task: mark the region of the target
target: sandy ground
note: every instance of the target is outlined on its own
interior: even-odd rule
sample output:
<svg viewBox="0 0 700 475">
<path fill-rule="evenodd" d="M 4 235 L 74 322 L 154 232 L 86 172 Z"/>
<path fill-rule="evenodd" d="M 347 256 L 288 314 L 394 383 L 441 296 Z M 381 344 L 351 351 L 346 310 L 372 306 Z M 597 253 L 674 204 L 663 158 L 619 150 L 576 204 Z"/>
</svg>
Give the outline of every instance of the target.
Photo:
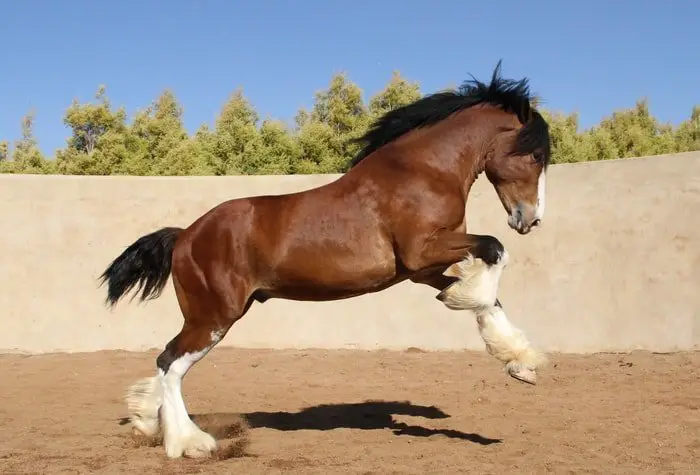
<svg viewBox="0 0 700 475">
<path fill-rule="evenodd" d="M 152 374 L 156 353 L 105 352 L 73 355 L 0 356 L 0 473 L 283 473 L 481 473 L 700 473 L 700 352 L 659 355 L 642 352 L 627 355 L 551 356 L 551 363 L 534 388 L 506 377 L 497 363 L 485 354 L 471 352 L 455 353 L 335 351 L 258 351 L 217 348 L 191 371 L 183 383 L 187 405 L 195 420 L 221 440 L 221 453 L 208 460 L 167 460 L 159 441 L 135 438 L 121 419 L 126 415 L 122 393 L 135 379 Z"/>
</svg>

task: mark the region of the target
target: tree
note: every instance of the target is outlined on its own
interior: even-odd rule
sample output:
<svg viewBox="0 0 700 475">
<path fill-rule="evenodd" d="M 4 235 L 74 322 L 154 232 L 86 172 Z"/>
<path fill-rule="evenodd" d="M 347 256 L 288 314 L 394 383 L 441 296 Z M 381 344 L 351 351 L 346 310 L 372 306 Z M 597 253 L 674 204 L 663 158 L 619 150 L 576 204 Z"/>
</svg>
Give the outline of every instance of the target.
<svg viewBox="0 0 700 475">
<path fill-rule="evenodd" d="M 211 147 L 210 156 L 213 160 L 211 166 L 215 175 L 242 174 L 249 174 L 255 170 L 255 164 L 261 151 L 262 144 L 257 125 L 259 118 L 258 114 L 243 94 L 243 90 L 239 89 L 232 93 L 228 100 L 224 105 L 216 121 L 214 135 L 208 141 Z"/>
<path fill-rule="evenodd" d="M 399 71 L 393 71 L 392 76 L 390 81 L 384 89 L 371 98 L 369 105 L 369 110 L 373 120 L 388 112 L 402 106 L 407 105 L 419 99 L 421 95 L 419 84 L 410 82 L 403 78 Z"/>
<path fill-rule="evenodd" d="M 690 119 L 681 124 L 675 134 L 675 141 L 677 144 L 677 151 L 682 152 L 689 151 L 700 150 L 700 105 L 697 105 L 693 108 Z"/>
<path fill-rule="evenodd" d="M 170 149 L 164 159 L 158 162 L 154 170 L 160 175 L 175 176 L 191 176 L 212 175 L 213 173 L 209 164 L 203 159 L 206 155 L 203 142 L 194 137 L 180 141 L 173 149 Z"/>
<path fill-rule="evenodd" d="M 661 126 L 658 122 L 650 113 L 647 99 L 638 100 L 634 108 L 614 112 L 611 117 L 604 119 L 598 126 L 593 128 L 593 133 L 609 134 L 615 149 L 615 156 L 621 158 L 660 154 L 672 152 L 674 148 L 672 129 L 667 126 Z"/>
<path fill-rule="evenodd" d="M 9 161 L 9 141 L 0 141 L 0 173 L 11 173 L 13 164 Z"/>
<path fill-rule="evenodd" d="M 33 112 L 22 119 L 22 138 L 10 147 L 8 142 L 0 142 L 0 172 L 34 173 L 156 175 L 300 174 L 345 172 L 361 144 L 351 141 L 364 133 L 373 121 L 390 111 L 419 99 L 421 95 L 419 84 L 406 79 L 397 71 L 393 71 L 388 83 L 365 104 L 362 89 L 342 73 L 334 74 L 325 89 L 315 93 L 312 108 L 299 110 L 291 127 L 273 117 L 262 120 L 241 89 L 235 90 L 223 104 L 213 127 L 203 124 L 190 137 L 183 124 L 183 109 L 172 91 L 166 89 L 144 110 L 137 112 L 130 126 L 124 108 L 114 109 L 107 98 L 105 86 L 98 87 L 94 102 L 82 104 L 74 100 L 66 111 L 63 122 L 72 131 L 65 148 L 56 152 L 56 160 L 46 160 L 39 149 L 33 133 Z M 700 105 L 694 107 L 689 118 L 677 127 L 661 123 L 651 114 L 647 100 L 643 98 L 632 107 L 615 111 L 587 130 L 581 130 L 577 114 L 556 112 L 540 109 L 550 125 L 553 161 L 559 163 L 601 160 L 700 150 Z"/>
<path fill-rule="evenodd" d="M 175 157 L 175 151 L 179 149 L 188 138 L 182 120 L 183 108 L 178 102 L 173 92 L 166 89 L 149 107 L 137 114 L 129 132 L 135 137 L 138 153 L 137 158 L 129 164 L 131 174 L 163 174 L 165 170 L 173 170 L 169 160 Z"/>
<path fill-rule="evenodd" d="M 341 151 L 341 141 L 330 125 L 301 116 L 299 120 L 300 126 L 296 134 L 296 138 L 300 152 L 300 157 L 293 165 L 293 173 L 301 174 L 334 173 L 341 171 L 346 166 L 348 159 Z"/>
<path fill-rule="evenodd" d="M 37 142 L 33 134 L 34 112 L 32 111 L 23 117 L 21 124 L 22 130 L 22 138 L 15 142 L 15 146 L 12 155 L 12 160 L 11 165 L 4 165 L 11 171 L 15 173 L 26 173 L 31 174 L 51 172 L 51 167 L 47 163 L 38 147 Z"/>
<path fill-rule="evenodd" d="M 9 145 L 8 141 L 4 140 L 0 142 L 0 163 L 6 163 L 9 158 Z"/>
<path fill-rule="evenodd" d="M 355 84 L 348 80 L 345 74 L 337 74 L 332 77 L 328 88 L 315 94 L 315 101 L 310 113 L 303 110 L 295 117 L 298 126 L 297 134 L 302 154 L 302 162 L 298 164 L 298 169 L 307 170 L 305 173 L 334 173 L 344 171 L 357 150 L 357 145 L 351 142 L 352 139 L 360 136 L 369 124 L 370 120 L 369 110 L 364 104 L 362 98 L 362 90 Z"/>
<path fill-rule="evenodd" d="M 549 123 L 552 146 L 552 163 L 566 163 L 593 160 L 596 154 L 588 135 L 579 132 L 578 114 L 573 114 L 567 115 L 559 113 L 550 113 L 546 111 L 542 114 Z"/>
<path fill-rule="evenodd" d="M 250 164 L 257 174 L 293 174 L 295 170 L 295 165 L 299 160 L 301 154 L 301 150 L 298 143 L 291 134 L 289 129 L 282 121 L 268 119 L 263 122 L 259 131 L 260 136 L 261 146 L 255 161 Z"/>
<path fill-rule="evenodd" d="M 125 164 L 132 160 L 134 153 L 134 143 L 129 141 L 127 128 L 125 124 L 126 118 L 126 113 L 123 107 L 113 112 L 111 104 L 106 94 L 106 86 L 100 86 L 95 96 L 97 102 L 82 104 L 75 99 L 67 110 L 63 121 L 65 125 L 71 128 L 72 132 L 65 149 L 57 151 L 55 165 L 58 171 L 65 174 L 106 175 L 131 171 Z"/>
<path fill-rule="evenodd" d="M 337 74 L 332 77 L 328 89 L 316 93 L 314 105 L 311 114 L 311 120 L 330 126 L 334 133 L 340 136 L 346 136 L 354 133 L 367 125 L 366 120 L 368 113 L 362 99 L 362 90 L 355 84 L 348 80 L 345 74 Z"/>
</svg>

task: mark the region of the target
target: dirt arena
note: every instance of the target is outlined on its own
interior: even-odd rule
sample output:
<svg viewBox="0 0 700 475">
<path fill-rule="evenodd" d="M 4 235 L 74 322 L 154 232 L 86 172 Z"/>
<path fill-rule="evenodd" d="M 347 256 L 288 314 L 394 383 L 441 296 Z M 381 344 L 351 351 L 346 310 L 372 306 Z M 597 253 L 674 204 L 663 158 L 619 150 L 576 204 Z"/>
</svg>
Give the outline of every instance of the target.
<svg viewBox="0 0 700 475">
<path fill-rule="evenodd" d="M 156 353 L 101 352 L 93 354 L 29 356 L 0 355 L 1 400 L 0 411 L 0 473 L 239 473 L 252 474 L 263 473 L 493 473 L 700 473 L 700 353 L 574 356 L 555 355 L 535 388 L 509 379 L 493 359 L 479 352 L 428 353 L 417 350 L 402 352 L 332 351 L 266 351 L 217 348 L 190 372 L 183 385 L 187 405 L 194 418 L 221 441 L 221 451 L 211 460 L 166 460 L 160 441 L 135 438 L 122 420 L 126 410 L 121 398 L 125 388 L 137 378 L 152 374 Z"/>
</svg>

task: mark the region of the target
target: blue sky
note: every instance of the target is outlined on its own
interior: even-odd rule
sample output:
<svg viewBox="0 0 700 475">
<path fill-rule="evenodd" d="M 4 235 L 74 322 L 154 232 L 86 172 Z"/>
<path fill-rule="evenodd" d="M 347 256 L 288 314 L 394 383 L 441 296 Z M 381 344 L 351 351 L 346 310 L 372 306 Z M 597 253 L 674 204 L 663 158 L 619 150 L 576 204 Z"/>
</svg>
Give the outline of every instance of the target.
<svg viewBox="0 0 700 475">
<path fill-rule="evenodd" d="M 538 1 L 378 0 L 328 1 L 143 0 L 95 1 L 21 0 L 3 4 L 0 32 L 0 139 L 16 140 L 20 134 L 20 118 L 32 108 L 36 113 L 35 132 L 43 151 L 50 154 L 64 145 L 70 133 L 61 120 L 72 99 L 92 100 L 99 84 L 105 84 L 113 105 L 126 107 L 129 116 L 157 97 L 166 87 L 173 90 L 184 107 L 184 123 L 191 133 L 202 123 L 212 123 L 229 94 L 240 86 L 262 116 L 290 120 L 301 106 L 312 106 L 314 92 L 326 87 L 333 73 L 343 71 L 365 91 L 366 99 L 383 87 L 397 68 L 409 79 L 419 81 L 424 94 L 468 79 L 470 73 L 485 80 L 501 57 L 506 77 L 530 77 L 534 91 L 542 95 L 549 109 L 579 113 L 583 127 L 588 127 L 616 109 L 633 106 L 637 98 L 648 97 L 652 112 L 664 122 L 677 123 L 689 117 L 693 104 L 700 104 L 700 44 L 697 33 L 700 4 L 697 0 Z"/>
</svg>

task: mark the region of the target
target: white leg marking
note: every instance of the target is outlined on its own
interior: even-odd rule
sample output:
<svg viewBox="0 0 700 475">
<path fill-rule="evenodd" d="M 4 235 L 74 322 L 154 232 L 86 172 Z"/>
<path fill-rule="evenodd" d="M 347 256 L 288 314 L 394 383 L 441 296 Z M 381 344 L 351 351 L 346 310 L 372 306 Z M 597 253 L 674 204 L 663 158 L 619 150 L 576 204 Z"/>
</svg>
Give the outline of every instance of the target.
<svg viewBox="0 0 700 475">
<path fill-rule="evenodd" d="M 543 168 L 538 179 L 537 194 L 537 204 L 535 214 L 535 219 L 542 219 L 544 215 L 545 207 L 546 183 L 546 174 L 544 168 Z"/>
<path fill-rule="evenodd" d="M 136 434 L 140 434 L 151 437 L 157 434 L 160 430 L 159 415 L 159 409 L 163 401 L 163 393 L 162 380 L 163 374 L 160 369 L 157 376 L 150 377 L 141 379 L 132 385 L 127 392 L 126 399 L 128 411 L 133 430 Z"/>
<path fill-rule="evenodd" d="M 165 450 L 168 457 L 175 458 L 185 455 L 185 456 L 195 458 L 208 456 L 217 446 L 216 440 L 209 434 L 203 431 L 190 419 L 182 396 L 181 385 L 184 376 L 193 364 L 200 360 L 213 346 L 213 345 L 199 352 L 185 354 L 173 362 L 162 380 L 163 384 L 163 396 L 162 412 Z"/>
<path fill-rule="evenodd" d="M 498 263 L 492 266 L 488 266 L 480 259 L 475 259 L 470 256 L 463 261 L 450 268 L 445 274 L 454 276 L 460 279 L 442 292 L 442 301 L 449 308 L 455 310 L 471 310 L 475 311 L 493 306 L 497 297 L 501 275 L 509 260 L 509 253 L 505 250 Z"/>
<path fill-rule="evenodd" d="M 220 330 L 212 330 L 210 334 L 210 339 L 212 343 L 211 347 L 212 347 L 218 343 L 222 338 L 225 332 L 224 332 Z"/>
<path fill-rule="evenodd" d="M 512 324 L 501 307 L 497 306 L 496 302 L 500 280 L 503 270 L 507 265 L 510 256 L 505 250 L 501 260 L 493 266 L 488 266 L 480 259 L 469 258 L 450 268 L 445 274 L 457 277 L 461 279 L 441 292 L 441 299 L 447 307 L 456 310 L 472 310 L 476 316 L 480 334 L 486 345 L 487 352 L 503 363 L 509 375 L 521 381 L 535 384 L 536 378 L 535 370 L 547 363 L 546 357 L 532 347 L 523 332 Z"/>
<path fill-rule="evenodd" d="M 512 324 L 501 307 L 493 306 L 476 311 L 478 325 L 480 334 L 486 345 L 487 351 L 498 360 L 505 364 L 506 371 L 512 376 L 523 381 L 534 384 L 536 379 L 535 370 L 546 364 L 547 360 L 545 356 L 533 348 L 523 332 Z"/>
</svg>

